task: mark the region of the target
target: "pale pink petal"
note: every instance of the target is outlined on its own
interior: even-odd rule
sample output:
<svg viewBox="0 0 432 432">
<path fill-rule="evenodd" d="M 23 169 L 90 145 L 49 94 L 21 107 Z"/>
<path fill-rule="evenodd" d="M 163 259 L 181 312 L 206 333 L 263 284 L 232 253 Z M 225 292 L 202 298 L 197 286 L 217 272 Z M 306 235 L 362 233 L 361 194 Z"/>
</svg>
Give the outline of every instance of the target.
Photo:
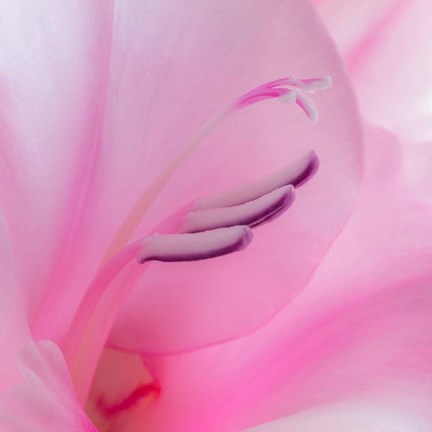
<svg viewBox="0 0 432 432">
<path fill-rule="evenodd" d="M 430 431 L 430 423 L 420 416 L 416 416 L 409 412 L 401 412 L 397 410 L 391 409 L 378 403 L 372 403 L 368 401 L 361 400 L 347 403 L 334 403 L 302 411 L 289 417 L 246 430 L 252 432 L 326 432 L 330 431 L 363 432 L 426 432 Z"/>
<path fill-rule="evenodd" d="M 23 376 L 23 380 L 0 395 L 0 430 L 11 432 L 42 432 L 53 431 L 76 432 L 96 432 L 96 428 L 91 423 L 84 413 L 75 396 L 72 383 L 63 356 L 57 346 L 50 341 L 28 344 L 21 355 L 21 372 Z"/>
<path fill-rule="evenodd" d="M 80 227 L 90 176 L 100 139 L 112 17 L 110 2 L 80 1 L 65 4 L 52 0 L 35 0 L 30 4 L 22 1 L 6 0 L 2 2 L 2 23 L 0 31 L 0 161 L 0 194 L 2 205 L 9 228 L 18 277 L 17 283 L 28 295 L 30 320 L 33 321 L 42 296 L 53 282 L 58 290 L 64 288 L 63 294 L 68 302 L 68 292 L 62 281 L 57 278 L 67 266 L 71 267 L 77 252 L 72 243 Z M 81 270 L 84 274 L 89 269 L 82 264 Z M 82 282 L 80 273 L 75 277 Z"/>
<path fill-rule="evenodd" d="M 177 56 L 162 44 L 161 58 L 165 67 L 175 71 L 175 85 L 162 89 L 166 94 L 147 108 L 155 117 L 159 111 L 164 118 L 172 112 L 174 117 L 183 119 L 179 130 L 163 128 L 164 148 L 169 140 L 183 140 L 213 112 L 220 110 L 240 89 L 244 92 L 262 82 L 288 74 L 298 77 L 332 76 L 334 84 L 333 88 L 316 94 L 315 101 L 321 116 L 318 123 L 312 125 L 299 109 L 270 101 L 251 107 L 225 120 L 189 158 L 177 172 L 149 213 L 145 223 L 153 226 L 164 216 L 178 208 L 180 200 L 185 202 L 214 193 L 228 192 L 233 188 L 258 179 L 278 169 L 312 149 L 316 151 L 321 163 L 317 175 L 297 192 L 297 200 L 286 214 L 277 221 L 257 230 L 254 241 L 247 251 L 234 256 L 196 264 L 154 264 L 146 273 L 122 312 L 111 339 L 112 344 L 124 348 L 149 352 L 186 349 L 223 340 L 249 332 L 266 322 L 306 284 L 323 255 L 346 222 L 355 199 L 361 166 L 361 134 L 354 100 L 336 52 L 308 2 L 298 1 L 275 2 L 242 1 L 209 3 L 194 2 L 193 15 L 189 6 L 166 16 L 156 8 L 155 22 L 170 23 L 167 28 L 175 30 L 189 18 L 194 17 L 185 35 L 194 46 Z M 189 69 L 182 69 L 186 54 L 195 69 L 193 81 L 188 78 Z M 159 151 L 148 155 L 150 159 L 163 156 Z M 173 83 L 167 75 L 166 82 Z"/>
<path fill-rule="evenodd" d="M 429 192 L 430 172 L 423 179 L 423 186 L 412 183 L 399 155 L 412 151 L 399 146 L 389 134 L 378 130 L 369 130 L 366 175 L 356 209 L 346 228 L 326 257 L 306 290 L 300 295 L 268 325 L 254 334 L 225 344 L 178 355 L 144 358 L 161 390 L 159 398 L 151 407 L 130 420 L 130 431 L 143 419 L 151 430 L 177 430 L 236 431 L 282 417 L 290 416 L 325 404 L 364 401 L 371 406 L 382 407 L 383 413 L 396 412 L 402 420 L 412 418 L 412 427 L 432 424 L 430 401 L 432 396 L 432 338 L 430 330 L 432 323 L 432 293 L 431 289 L 432 229 L 430 225 L 432 206 Z"/>
<path fill-rule="evenodd" d="M 430 23 L 432 4 L 427 0 L 414 0 L 410 1 L 400 0 L 359 1 L 351 0 L 322 0 L 316 2 L 327 26 L 343 53 L 360 100 L 363 112 L 367 119 L 397 132 L 409 139 L 423 140 L 432 138 L 432 51 L 428 42 L 432 37 L 432 27 Z"/>
</svg>

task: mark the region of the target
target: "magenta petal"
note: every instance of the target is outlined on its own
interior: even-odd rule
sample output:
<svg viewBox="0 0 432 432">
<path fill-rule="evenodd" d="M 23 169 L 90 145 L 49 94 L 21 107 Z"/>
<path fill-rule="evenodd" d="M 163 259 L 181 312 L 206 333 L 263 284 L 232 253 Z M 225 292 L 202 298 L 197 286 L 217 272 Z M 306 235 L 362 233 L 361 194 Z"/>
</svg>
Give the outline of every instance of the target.
<svg viewBox="0 0 432 432">
<path fill-rule="evenodd" d="M 431 170 L 417 171 L 419 177 L 413 178 L 411 170 L 417 160 L 410 147 L 400 147 L 390 135 L 378 130 L 368 129 L 366 136 L 368 142 L 365 178 L 356 208 L 345 230 L 335 242 L 306 289 L 270 323 L 254 334 L 225 344 L 178 355 L 147 358 L 148 364 L 162 389 L 159 401 L 146 421 L 149 428 L 156 431 L 175 429 L 180 432 L 194 430 L 218 431 L 225 430 L 241 430 L 282 417 L 286 417 L 286 430 L 320 432 L 319 424 L 330 426 L 322 431 L 335 430 L 357 431 L 355 423 L 351 429 L 348 414 L 355 419 L 362 411 L 365 428 L 375 426 L 370 416 L 375 411 L 376 418 L 387 419 L 386 426 L 393 426 L 396 418 L 411 431 L 429 431 L 432 426 L 431 400 L 432 396 L 432 336 L 429 330 L 432 326 L 432 291 L 430 285 L 432 274 L 432 202 L 430 194 Z M 430 153 L 421 151 L 422 160 L 431 163 Z M 315 421 L 319 422 L 315 429 L 307 426 Z M 400 164 L 402 152 L 405 164 Z"/>
<path fill-rule="evenodd" d="M 0 430 L 7 432 L 42 432 L 53 431 L 76 432 L 98 432 L 87 417 L 75 396 L 72 383 L 63 357 L 57 346 L 51 342 L 45 341 L 37 343 L 31 343 L 26 346 L 21 357 L 21 372 L 23 376 L 23 380 L 0 395 Z"/>
<path fill-rule="evenodd" d="M 205 35 L 206 45 L 202 60 L 197 53 L 204 49 L 196 32 L 188 36 L 199 44 L 192 52 L 198 80 L 190 84 L 195 88 L 206 77 L 213 85 L 203 94 L 195 89 L 196 98 L 184 105 L 188 109 L 205 104 L 205 118 L 233 95 L 276 77 L 286 76 L 286 72 L 299 77 L 332 76 L 334 85 L 330 90 L 316 94 L 316 103 L 321 115 L 319 123 L 312 125 L 299 109 L 274 102 L 266 102 L 247 109 L 227 119 L 189 158 L 177 172 L 149 213 L 145 223 L 156 225 L 161 216 L 176 211 L 179 195 L 186 202 L 202 197 L 224 193 L 274 172 L 313 149 L 320 159 L 320 167 L 316 175 L 298 191 L 296 202 L 283 217 L 257 231 L 254 242 L 247 251 L 233 256 L 199 264 L 153 264 L 122 310 L 110 342 L 118 347 L 146 352 L 163 352 L 187 349 L 228 339 L 253 331 L 270 319 L 304 287 L 327 250 L 348 219 L 356 196 L 361 167 L 361 133 L 355 101 L 335 49 L 308 3 L 295 1 L 273 2 L 249 1 L 229 4 L 230 13 L 217 14 L 220 3 L 197 3 L 193 12 L 197 28 L 191 27 Z M 225 86 L 222 94 L 213 94 L 221 81 Z M 175 101 L 183 101 L 183 84 Z M 271 43 L 262 43 L 259 34 L 270 38 Z M 218 69 L 216 88 L 211 76 Z M 226 29 L 222 36 L 215 26 Z M 231 42 L 237 41 L 233 50 Z M 183 17 L 184 10 L 176 18 Z"/>
</svg>

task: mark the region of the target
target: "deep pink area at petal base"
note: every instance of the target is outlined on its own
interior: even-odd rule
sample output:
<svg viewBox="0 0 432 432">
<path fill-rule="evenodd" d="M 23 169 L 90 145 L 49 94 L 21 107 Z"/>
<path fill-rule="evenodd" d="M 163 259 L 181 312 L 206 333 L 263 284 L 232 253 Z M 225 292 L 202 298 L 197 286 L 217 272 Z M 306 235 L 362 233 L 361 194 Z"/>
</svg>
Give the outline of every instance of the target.
<svg viewBox="0 0 432 432">
<path fill-rule="evenodd" d="M 166 14 L 164 2 L 150 12 L 153 21 L 170 31 L 162 34 L 166 42 L 160 44 L 159 58 L 175 75 L 163 75 L 169 83 L 162 98 L 153 99 L 152 111 L 157 113 L 160 106 L 165 118 L 162 122 L 165 128 L 176 124 L 169 140 L 183 141 L 199 123 L 221 108 L 232 97 L 270 79 L 288 74 L 301 77 L 331 75 L 335 84 L 331 91 L 321 92 L 315 98 L 322 117 L 314 126 L 297 107 L 265 102 L 231 116 L 193 153 L 167 186 L 145 220 L 142 229 L 156 224 L 160 217 L 178 208 L 180 199 L 186 202 L 197 197 L 225 191 L 261 177 L 278 169 L 311 149 L 315 149 L 320 159 L 320 169 L 314 179 L 298 191 L 296 202 L 288 212 L 276 222 L 257 230 L 252 245 L 240 254 L 200 263 L 152 264 L 121 313 L 110 342 L 114 346 L 144 352 L 167 352 L 187 349 L 222 341 L 254 330 L 267 321 L 302 289 L 331 243 L 348 219 L 354 202 L 361 169 L 361 135 L 355 102 L 335 50 L 308 2 L 294 1 L 267 3 L 249 2 L 194 3 L 192 24 L 181 38 L 194 46 L 174 55 L 166 41 L 193 11 L 190 1 L 173 14 Z M 175 123 L 169 121 L 174 105 L 182 112 Z M 136 17 L 125 13 L 124 17 L 130 29 Z M 158 152 L 164 151 L 165 143 Z"/>
<path fill-rule="evenodd" d="M 122 431 L 135 431 L 141 421 L 153 431 L 236 431 L 288 415 L 286 424 L 295 431 L 327 431 L 326 427 L 340 426 L 355 431 L 361 418 L 366 427 L 385 425 L 396 427 L 395 418 L 401 419 L 399 426 L 410 424 L 420 431 L 428 431 L 432 422 L 432 413 L 429 402 L 432 396 L 432 358 L 430 329 L 432 324 L 432 293 L 430 288 L 432 248 L 432 230 L 430 224 L 432 209 L 430 197 L 424 195 L 430 183 L 430 173 L 422 172 L 423 186 L 416 182 L 412 175 L 413 166 L 419 168 L 416 150 L 399 146 L 391 136 L 379 130 L 369 129 L 366 174 L 357 206 L 346 228 L 323 261 L 307 289 L 269 324 L 257 333 L 230 343 L 185 354 L 145 358 L 161 388 L 160 398 L 124 427 Z M 422 151 L 423 160 L 431 161 L 430 155 Z"/>
</svg>

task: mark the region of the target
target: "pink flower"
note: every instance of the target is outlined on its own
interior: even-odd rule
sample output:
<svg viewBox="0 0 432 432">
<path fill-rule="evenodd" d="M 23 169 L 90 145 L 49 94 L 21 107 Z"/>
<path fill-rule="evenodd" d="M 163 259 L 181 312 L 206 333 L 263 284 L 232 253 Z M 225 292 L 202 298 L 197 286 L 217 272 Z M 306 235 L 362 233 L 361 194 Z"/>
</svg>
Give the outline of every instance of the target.
<svg viewBox="0 0 432 432">
<path fill-rule="evenodd" d="M 353 92 L 338 53 L 310 2 L 297 0 L 261 2 L 257 0 L 224 1 L 173 0 L 113 2 L 85 1 L 66 3 L 37 0 L 30 5 L 14 0 L 5 0 L 2 14 L 0 62 L 1 112 L 2 279 L 0 405 L 0 430 L 9 432 L 74 431 L 279 431 L 377 430 L 428 431 L 431 426 L 432 363 L 430 267 L 432 247 L 431 204 L 429 197 L 430 161 L 427 147 L 402 145 L 391 134 L 362 122 Z"/>
</svg>

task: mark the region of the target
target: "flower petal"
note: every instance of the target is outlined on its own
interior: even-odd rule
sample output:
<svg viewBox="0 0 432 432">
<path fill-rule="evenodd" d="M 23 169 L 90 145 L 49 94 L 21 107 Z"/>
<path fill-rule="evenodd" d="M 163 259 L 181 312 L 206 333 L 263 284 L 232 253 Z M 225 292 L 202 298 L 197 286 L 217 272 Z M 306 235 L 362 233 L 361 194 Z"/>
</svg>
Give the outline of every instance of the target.
<svg viewBox="0 0 432 432">
<path fill-rule="evenodd" d="M 213 193 L 235 185 L 240 161 L 249 161 L 243 170 L 246 181 L 273 169 L 280 160 L 289 161 L 322 142 L 324 164 L 347 179 L 345 184 L 331 180 L 324 168 L 317 194 L 322 199 L 324 189 L 339 202 L 340 195 L 347 199 L 335 219 L 323 217 L 319 242 L 321 253 L 344 224 L 355 196 L 355 186 L 359 176 L 360 143 L 356 107 L 334 50 L 308 3 L 291 0 L 283 4 L 244 0 L 234 4 L 228 1 L 198 2 L 165 0 L 154 2 L 133 1 L 122 3 L 79 2 L 67 6 L 37 1 L 29 8 L 21 2 L 7 1 L 1 59 L 3 102 L 3 199 L 20 268 L 18 274 L 30 297 L 32 330 L 39 337 L 59 340 L 66 331 L 76 309 L 114 234 L 136 200 L 176 151 L 180 149 L 199 127 L 236 97 L 258 84 L 290 73 L 303 77 L 331 74 L 336 83 L 330 100 L 321 94 L 316 101 L 324 113 L 322 124 L 311 131 L 306 120 L 282 107 L 273 105 L 264 110 L 249 108 L 248 115 L 232 116 L 175 177 L 136 235 L 141 237 L 148 228 L 180 205 L 178 197 L 189 198 Z M 272 314 L 279 303 L 277 299 L 264 313 Z M 306 272 L 298 276 L 297 289 L 307 278 Z M 220 180 L 219 171 L 226 173 Z"/>
<path fill-rule="evenodd" d="M 49 430 L 61 430 L 67 432 L 93 432 L 97 431 L 83 411 L 74 394 L 73 386 L 63 357 L 57 346 L 50 341 L 31 343 L 23 350 L 21 361 L 21 372 L 23 376 L 23 381 L 10 388 L 0 396 L 0 425 L 3 430 L 10 432 L 45 432 Z"/>
<path fill-rule="evenodd" d="M 12 385 L 19 379 L 19 375 L 16 370 L 16 356 L 23 346 L 29 339 L 29 335 L 27 319 L 27 306 L 25 297 L 21 289 L 17 285 L 16 270 L 12 250 L 9 231 L 6 223 L 2 216 L 0 219 L 0 235 L 1 239 L 0 248 L 0 349 L 1 356 L 0 367 L 0 392 Z"/>
<path fill-rule="evenodd" d="M 65 4 L 50 0 L 36 0 L 30 4 L 21 1 L 5 0 L 2 4 L 2 15 L 0 61 L 0 125 L 1 143 L 0 196 L 8 225 L 17 268 L 17 282 L 25 291 L 29 299 L 30 321 L 34 319 L 43 295 L 52 283 L 58 290 L 63 286 L 62 294 L 65 302 L 70 301 L 70 294 L 61 276 L 66 263 L 77 253 L 72 244 L 80 224 L 85 199 L 89 177 L 100 140 L 100 115 L 104 98 L 109 49 L 111 18 L 110 2 L 82 1 Z M 81 282 L 82 272 L 75 276 Z M 82 266 L 81 272 L 88 271 L 88 267 Z"/>
<path fill-rule="evenodd" d="M 320 260 L 349 217 L 356 195 L 361 166 L 361 133 L 354 99 L 335 50 L 308 2 L 290 0 L 285 2 L 194 2 L 193 14 L 189 8 L 179 10 L 169 18 L 170 28 L 175 28 L 193 15 L 193 23 L 186 33 L 191 47 L 187 52 L 197 80 L 191 83 L 187 78 L 189 71 L 181 66 L 183 57 L 170 56 L 170 62 L 175 62 L 176 77 L 182 85 L 175 86 L 175 95 L 168 107 L 168 114 L 176 108 L 185 122 L 172 140 L 183 140 L 192 130 L 184 130 L 187 124 L 198 125 L 236 94 L 240 88 L 244 91 L 270 79 L 290 74 L 300 77 L 332 75 L 334 87 L 317 95 L 316 102 L 322 115 L 317 125 L 311 125 L 300 110 L 269 101 L 249 108 L 227 119 L 189 158 L 177 172 L 149 213 L 145 221 L 146 225 L 156 225 L 161 216 L 175 211 L 180 197 L 187 202 L 196 198 L 223 192 L 258 179 L 278 169 L 312 149 L 316 150 L 321 162 L 318 174 L 299 191 L 297 201 L 280 220 L 257 231 L 256 240 L 247 252 L 211 263 L 167 265 L 153 264 L 123 310 L 111 339 L 113 346 L 145 352 L 163 352 L 187 349 L 231 338 L 252 331 L 267 321 L 299 292 L 308 281 Z M 159 99 L 151 108 L 153 113 L 159 109 Z M 162 100 L 165 106 L 169 98 L 168 93 Z"/>
<path fill-rule="evenodd" d="M 293 416 L 292 424 L 306 425 L 302 412 L 310 410 L 311 416 L 327 404 L 364 401 L 369 414 L 378 407 L 382 407 L 381 417 L 395 411 L 401 417 L 401 426 L 418 426 L 418 430 L 424 431 L 424 420 L 430 429 L 432 422 L 430 403 L 432 392 L 432 336 L 428 330 L 432 325 L 431 259 L 432 255 L 431 198 L 420 190 L 415 193 L 405 167 L 398 156 L 397 145 L 392 137 L 380 130 L 369 130 L 366 174 L 357 206 L 346 228 L 327 255 L 307 288 L 268 325 L 252 335 L 225 344 L 178 355 L 146 358 L 147 363 L 161 389 L 160 396 L 151 411 L 141 413 L 151 430 L 169 430 L 175 426 L 176 431 L 203 430 L 239 430 L 282 417 Z M 430 170 L 422 182 L 429 188 Z"/>
<path fill-rule="evenodd" d="M 363 2 L 339 0 L 324 0 L 316 2 L 325 22 L 343 53 L 360 100 L 363 112 L 368 120 L 399 133 L 409 140 L 423 140 L 432 138 L 432 59 L 430 47 L 426 41 L 432 39 L 432 28 L 430 21 L 432 6 L 428 0 L 401 1 L 384 0 Z"/>
<path fill-rule="evenodd" d="M 356 401 L 349 403 L 336 403 L 303 411 L 292 416 L 246 430 L 253 432 L 284 432 L 289 430 L 291 432 L 317 432 L 338 431 L 361 432 L 369 431 L 384 432 L 426 432 L 430 430 L 430 423 L 418 416 L 413 416 L 412 413 L 405 413 L 383 406 L 378 403 L 374 404 L 367 401 Z"/>
</svg>

